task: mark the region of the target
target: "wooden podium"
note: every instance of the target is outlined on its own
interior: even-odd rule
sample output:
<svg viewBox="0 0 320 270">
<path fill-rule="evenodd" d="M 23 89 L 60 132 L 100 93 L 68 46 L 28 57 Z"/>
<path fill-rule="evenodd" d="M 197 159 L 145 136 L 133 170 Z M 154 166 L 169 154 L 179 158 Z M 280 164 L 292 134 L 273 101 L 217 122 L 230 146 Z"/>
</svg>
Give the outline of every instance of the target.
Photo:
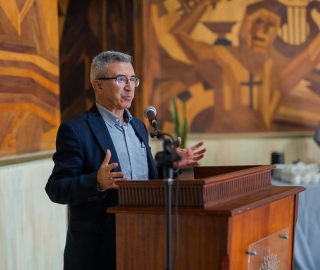
<svg viewBox="0 0 320 270">
<path fill-rule="evenodd" d="M 194 177 L 173 182 L 172 191 L 172 264 L 176 261 L 177 270 L 254 269 L 292 269 L 293 259 L 293 253 L 294 231 L 297 218 L 298 194 L 306 188 L 282 186 L 272 187 L 271 182 L 271 170 L 276 167 L 272 165 L 259 165 L 257 166 L 225 166 L 197 167 L 193 168 Z M 119 206 L 109 208 L 107 212 L 116 213 L 117 270 L 136 270 L 141 269 L 166 270 L 166 217 L 165 213 L 166 195 L 166 185 L 165 180 L 153 180 L 151 181 L 119 181 Z M 174 206 L 177 198 L 179 207 Z M 175 198 L 178 190 L 179 196 Z"/>
</svg>

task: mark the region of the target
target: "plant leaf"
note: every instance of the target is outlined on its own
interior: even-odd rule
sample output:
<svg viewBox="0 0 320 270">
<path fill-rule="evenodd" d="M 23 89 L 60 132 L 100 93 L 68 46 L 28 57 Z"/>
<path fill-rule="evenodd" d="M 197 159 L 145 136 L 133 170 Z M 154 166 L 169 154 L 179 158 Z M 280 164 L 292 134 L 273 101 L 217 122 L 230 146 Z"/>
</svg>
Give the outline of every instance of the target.
<svg viewBox="0 0 320 270">
<path fill-rule="evenodd" d="M 187 118 L 187 114 L 186 103 L 184 100 L 183 105 L 183 124 L 181 130 L 181 148 L 186 148 L 186 143 L 189 130 Z"/>
<path fill-rule="evenodd" d="M 177 109 L 176 100 L 176 96 L 172 96 L 170 100 L 171 110 L 173 123 L 174 125 L 174 131 L 177 137 L 181 136 L 180 135 L 180 123 L 179 114 Z"/>
</svg>

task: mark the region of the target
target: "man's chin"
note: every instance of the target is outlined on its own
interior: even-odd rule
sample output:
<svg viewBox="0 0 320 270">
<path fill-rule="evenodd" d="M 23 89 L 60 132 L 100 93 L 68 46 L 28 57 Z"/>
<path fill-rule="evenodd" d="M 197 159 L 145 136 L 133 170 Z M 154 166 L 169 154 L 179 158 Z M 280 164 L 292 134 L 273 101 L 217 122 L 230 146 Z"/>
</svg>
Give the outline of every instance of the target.
<svg viewBox="0 0 320 270">
<path fill-rule="evenodd" d="M 129 102 L 123 102 L 123 108 L 125 109 L 129 109 L 131 106 L 132 102 L 131 101 Z"/>
</svg>

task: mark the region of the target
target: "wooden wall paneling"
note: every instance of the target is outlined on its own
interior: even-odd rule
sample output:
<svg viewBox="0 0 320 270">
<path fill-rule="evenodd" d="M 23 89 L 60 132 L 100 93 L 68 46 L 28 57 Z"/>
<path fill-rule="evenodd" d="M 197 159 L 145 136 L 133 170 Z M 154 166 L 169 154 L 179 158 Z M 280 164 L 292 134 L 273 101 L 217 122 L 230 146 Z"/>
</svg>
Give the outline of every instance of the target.
<svg viewBox="0 0 320 270">
<path fill-rule="evenodd" d="M 55 145 L 56 130 L 60 122 L 59 109 L 59 72 L 58 49 L 58 25 L 56 0 L 36 0 L 34 1 L 1 1 L 0 10 L 0 124 L 0 157 L 29 153 L 53 149 Z"/>
<path fill-rule="evenodd" d="M 135 92 L 135 96 L 131 112 L 133 112 L 135 116 L 145 121 L 146 126 L 147 122 L 143 114 L 144 107 L 149 105 L 145 102 L 145 98 L 148 93 L 144 90 L 145 79 L 146 79 L 143 73 L 143 58 L 144 44 L 143 39 L 142 16 L 141 17 L 143 7 L 142 0 L 133 0 L 133 44 L 134 50 L 133 54 L 134 58 L 134 67 L 136 74 L 140 79 L 140 85 Z"/>
<path fill-rule="evenodd" d="M 61 117 L 62 121 L 74 118 L 83 112 L 90 108 L 95 99 L 89 78 L 90 68 L 92 58 L 101 52 L 107 50 L 112 50 L 121 51 L 134 56 L 133 34 L 134 36 L 133 23 L 133 1 L 105 0 L 100 1 L 94 0 L 59 0 L 59 9 L 61 41 L 60 41 L 61 105 Z"/>
</svg>

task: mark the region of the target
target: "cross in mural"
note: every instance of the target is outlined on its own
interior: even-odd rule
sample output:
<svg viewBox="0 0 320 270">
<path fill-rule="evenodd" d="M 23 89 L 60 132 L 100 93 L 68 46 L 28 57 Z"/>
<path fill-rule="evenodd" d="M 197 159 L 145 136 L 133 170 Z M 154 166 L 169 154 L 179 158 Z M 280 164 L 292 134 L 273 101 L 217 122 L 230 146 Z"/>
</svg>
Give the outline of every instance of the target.
<svg viewBox="0 0 320 270">
<path fill-rule="evenodd" d="M 257 85 L 262 85 L 263 82 L 261 80 L 259 81 L 254 81 L 254 76 L 251 72 L 249 75 L 249 81 L 247 82 L 241 82 L 241 85 L 247 86 L 249 87 L 250 103 L 250 108 L 252 109 L 254 108 L 253 103 L 253 96 L 254 86 Z"/>
</svg>

